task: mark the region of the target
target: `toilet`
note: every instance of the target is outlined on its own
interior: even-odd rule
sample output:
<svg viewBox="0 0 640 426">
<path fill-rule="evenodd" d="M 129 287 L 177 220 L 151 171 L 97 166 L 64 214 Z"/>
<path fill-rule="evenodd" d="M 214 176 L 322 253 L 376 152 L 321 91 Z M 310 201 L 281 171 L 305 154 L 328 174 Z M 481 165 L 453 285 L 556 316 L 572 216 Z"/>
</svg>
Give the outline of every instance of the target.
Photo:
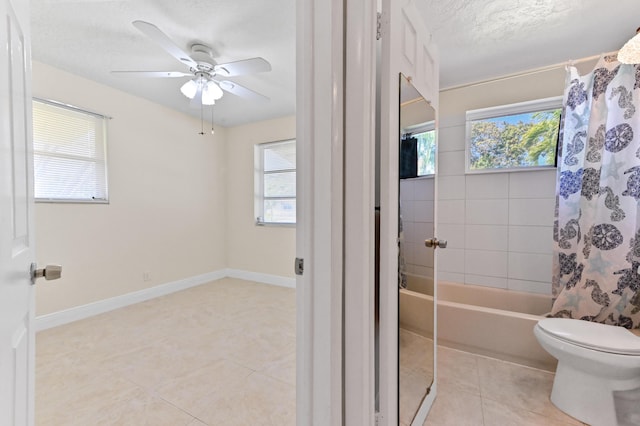
<svg viewBox="0 0 640 426">
<path fill-rule="evenodd" d="M 640 425 L 640 338 L 625 328 L 580 320 L 561 318 L 546 318 L 539 321 L 534 328 L 534 334 L 543 348 L 558 360 L 558 364 L 551 394 L 551 400 L 556 407 L 571 416 L 592 426 L 613 426 Z"/>
</svg>

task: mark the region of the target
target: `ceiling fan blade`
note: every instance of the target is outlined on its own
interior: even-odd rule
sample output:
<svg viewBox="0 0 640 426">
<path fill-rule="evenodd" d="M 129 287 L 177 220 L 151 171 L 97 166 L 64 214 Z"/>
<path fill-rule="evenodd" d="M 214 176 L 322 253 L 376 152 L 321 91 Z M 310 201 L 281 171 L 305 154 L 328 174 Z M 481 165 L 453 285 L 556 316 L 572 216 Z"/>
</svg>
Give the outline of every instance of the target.
<svg viewBox="0 0 640 426">
<path fill-rule="evenodd" d="M 169 37 L 153 24 L 139 20 L 135 20 L 132 24 L 139 30 L 150 38 L 172 56 L 182 63 L 192 68 L 197 68 L 197 63 L 185 52 L 172 41 Z"/>
<path fill-rule="evenodd" d="M 193 73 L 188 73 L 176 71 L 111 71 L 111 74 L 119 76 L 136 77 L 164 78 L 173 78 L 180 77 L 193 76 Z"/>
<path fill-rule="evenodd" d="M 227 77 L 250 74 L 271 71 L 271 66 L 269 62 L 260 57 L 259 57 L 222 64 L 215 65 L 214 70 L 215 74 Z"/>
<path fill-rule="evenodd" d="M 267 97 L 251 90 L 243 86 L 233 82 L 229 81 L 216 81 L 217 84 L 224 90 L 235 95 L 248 99 L 258 101 L 264 102 L 268 102 L 270 99 Z"/>
</svg>

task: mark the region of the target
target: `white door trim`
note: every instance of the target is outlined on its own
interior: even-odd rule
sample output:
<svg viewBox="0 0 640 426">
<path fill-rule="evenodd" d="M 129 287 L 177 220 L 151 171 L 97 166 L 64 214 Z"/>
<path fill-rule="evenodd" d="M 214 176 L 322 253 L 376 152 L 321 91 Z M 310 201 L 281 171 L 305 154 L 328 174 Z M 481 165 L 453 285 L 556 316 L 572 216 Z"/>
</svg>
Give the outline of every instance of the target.
<svg viewBox="0 0 640 426">
<path fill-rule="evenodd" d="M 345 119 L 344 218 L 345 222 L 344 283 L 344 405 L 344 425 L 373 425 L 375 421 L 375 403 L 374 272 L 374 261 L 375 156 L 376 27 L 376 3 L 365 0 L 346 0 L 345 61 Z"/>
<path fill-rule="evenodd" d="M 304 274 L 297 277 L 297 425 L 342 425 L 342 385 L 343 229 L 343 18 L 343 0 L 302 0 L 297 2 L 297 137 L 297 212 L 296 257 L 304 259 Z"/>
</svg>

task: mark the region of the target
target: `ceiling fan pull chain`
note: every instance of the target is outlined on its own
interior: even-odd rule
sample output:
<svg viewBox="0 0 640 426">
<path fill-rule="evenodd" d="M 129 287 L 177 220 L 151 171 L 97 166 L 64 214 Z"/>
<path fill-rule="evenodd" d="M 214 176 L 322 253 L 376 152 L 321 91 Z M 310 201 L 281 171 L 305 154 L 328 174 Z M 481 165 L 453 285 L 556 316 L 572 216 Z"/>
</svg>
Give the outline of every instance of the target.
<svg viewBox="0 0 640 426">
<path fill-rule="evenodd" d="M 204 126 L 203 113 L 203 109 L 204 107 L 202 102 L 200 102 L 201 116 L 201 132 L 198 134 L 203 135 L 204 135 Z"/>
<path fill-rule="evenodd" d="M 212 136 L 215 132 L 214 127 L 214 109 L 212 104 L 211 110 L 212 112 L 211 117 L 212 115 L 211 126 L 212 124 L 211 131 Z"/>
</svg>

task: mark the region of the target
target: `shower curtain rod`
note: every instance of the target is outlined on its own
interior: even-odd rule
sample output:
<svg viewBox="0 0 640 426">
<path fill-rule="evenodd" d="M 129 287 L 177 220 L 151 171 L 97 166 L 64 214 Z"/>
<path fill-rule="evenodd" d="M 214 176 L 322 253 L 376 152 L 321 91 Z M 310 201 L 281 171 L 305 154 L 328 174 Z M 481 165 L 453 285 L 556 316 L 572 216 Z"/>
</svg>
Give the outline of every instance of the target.
<svg viewBox="0 0 640 426">
<path fill-rule="evenodd" d="M 600 54 L 575 60 L 571 60 L 556 64 L 513 73 L 498 77 L 491 78 L 483 80 L 442 88 L 440 92 L 449 91 L 464 88 L 489 84 L 498 81 L 530 75 L 575 65 L 575 64 L 587 62 L 599 59 L 602 55 Z M 615 54 L 617 51 L 608 52 L 605 54 Z"/>
</svg>

